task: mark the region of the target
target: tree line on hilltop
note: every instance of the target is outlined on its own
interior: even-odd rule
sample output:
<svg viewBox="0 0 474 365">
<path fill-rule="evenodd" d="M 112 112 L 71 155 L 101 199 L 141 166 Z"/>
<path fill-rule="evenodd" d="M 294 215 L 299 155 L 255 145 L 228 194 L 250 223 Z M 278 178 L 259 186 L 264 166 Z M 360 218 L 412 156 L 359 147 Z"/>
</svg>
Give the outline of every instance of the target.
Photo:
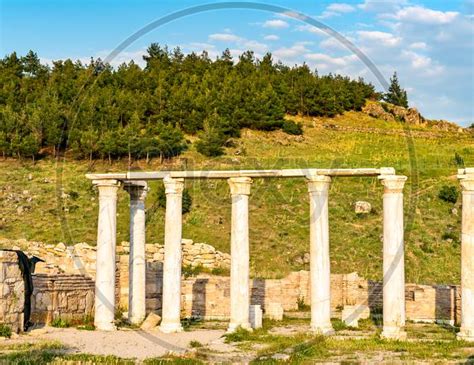
<svg viewBox="0 0 474 365">
<path fill-rule="evenodd" d="M 242 128 L 270 131 L 280 129 L 290 134 L 302 134 L 301 126 L 284 118 L 285 114 L 332 117 L 349 110 L 361 110 L 367 98 L 380 99 L 373 86 L 362 79 L 355 80 L 339 75 L 320 75 L 305 65 L 291 67 L 273 61 L 271 54 L 267 54 L 261 59 L 257 59 L 252 51 L 245 52 L 234 62 L 228 49 L 213 61 L 206 52 L 183 54 L 179 48 L 171 50 L 152 43 L 144 57 L 146 65 L 143 69 L 133 62 L 114 68 L 100 60 L 93 60 L 88 64 L 69 60 L 54 61 L 51 67 L 42 63 L 33 51 L 22 57 L 13 52 L 0 60 L 0 151 L 5 156 L 36 158 L 41 154 L 58 154 L 67 151 L 77 159 L 112 159 L 126 157 L 133 159 L 158 157 L 167 158 L 178 155 L 190 145 L 185 135 L 197 135 L 196 150 L 207 156 L 219 156 L 231 138 L 238 138 Z"/>
</svg>

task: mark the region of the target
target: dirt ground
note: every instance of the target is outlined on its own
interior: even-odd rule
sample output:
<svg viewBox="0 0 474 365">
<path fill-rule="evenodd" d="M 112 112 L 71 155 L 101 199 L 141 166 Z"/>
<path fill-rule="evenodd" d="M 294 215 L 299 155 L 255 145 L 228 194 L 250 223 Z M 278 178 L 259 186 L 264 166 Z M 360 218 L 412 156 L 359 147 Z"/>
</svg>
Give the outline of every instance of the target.
<svg viewBox="0 0 474 365">
<path fill-rule="evenodd" d="M 224 330 L 194 330 L 191 332 L 184 332 L 172 334 L 166 334 L 162 333 L 157 329 L 147 331 L 123 329 L 113 332 L 89 331 L 72 328 L 60 328 L 44 327 L 19 336 L 13 339 L 4 340 L 2 343 L 6 345 L 20 343 L 42 341 L 58 341 L 69 348 L 68 353 L 85 353 L 97 355 L 114 355 L 123 358 L 136 358 L 140 360 L 152 357 L 160 357 L 170 353 L 177 354 L 183 354 L 189 347 L 190 340 L 198 340 L 201 344 L 206 345 L 214 341 L 219 343 Z"/>
</svg>

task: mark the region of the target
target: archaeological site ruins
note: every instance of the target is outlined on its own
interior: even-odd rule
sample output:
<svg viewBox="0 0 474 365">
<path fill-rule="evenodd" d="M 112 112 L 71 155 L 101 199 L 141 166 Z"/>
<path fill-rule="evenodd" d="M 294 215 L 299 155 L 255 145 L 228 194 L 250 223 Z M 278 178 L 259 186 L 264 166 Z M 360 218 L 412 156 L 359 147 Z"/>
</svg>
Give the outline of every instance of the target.
<svg viewBox="0 0 474 365">
<path fill-rule="evenodd" d="M 33 276 L 32 321 L 47 323 L 56 317 L 67 316 L 71 318 L 87 315 L 93 316 L 96 330 L 111 331 L 116 329 L 114 321 L 118 307 L 128 309 L 128 319 L 133 324 L 140 324 L 150 311 L 158 311 L 161 316 L 160 330 L 166 333 L 181 332 L 183 317 L 228 320 L 228 332 L 234 331 L 240 327 L 250 329 L 260 326 L 262 316 L 278 319 L 287 311 L 296 309 L 296 304 L 300 299 L 311 307 L 311 331 L 329 336 L 334 333 L 331 320 L 337 310 L 344 321 L 356 327 L 358 319 L 365 318 L 376 309 L 382 309 L 383 324 L 382 337 L 389 339 L 402 339 L 406 337 L 404 329 L 406 320 L 456 323 L 460 324 L 459 338 L 474 342 L 474 167 L 457 171 L 462 191 L 461 286 L 405 284 L 403 190 L 407 177 L 396 175 L 394 168 L 365 168 L 360 169 L 243 170 L 237 171 L 173 171 L 90 174 L 86 176 L 97 188 L 99 200 L 97 247 L 80 243 L 74 246 L 29 244 L 25 251 L 45 259 Z M 295 272 L 282 279 L 251 279 L 249 272 L 249 200 L 253 179 L 298 178 L 307 185 L 310 204 L 309 271 Z M 383 200 L 383 283 L 363 279 L 355 273 L 344 275 L 330 273 L 328 194 L 332 177 L 377 177 L 384 189 Z M 211 246 L 182 238 L 182 195 L 185 179 L 227 179 L 229 186 L 232 208 L 230 255 L 217 251 Z M 17 332 L 22 330 L 25 285 L 15 252 L 0 250 L 0 320 Z M 165 186 L 166 210 L 163 246 L 145 243 L 145 203 L 149 180 L 162 180 Z M 116 243 L 117 192 L 122 187 L 130 195 L 130 242 Z M 230 268 L 230 277 L 209 275 L 188 278 L 182 275 L 182 264 Z"/>
</svg>

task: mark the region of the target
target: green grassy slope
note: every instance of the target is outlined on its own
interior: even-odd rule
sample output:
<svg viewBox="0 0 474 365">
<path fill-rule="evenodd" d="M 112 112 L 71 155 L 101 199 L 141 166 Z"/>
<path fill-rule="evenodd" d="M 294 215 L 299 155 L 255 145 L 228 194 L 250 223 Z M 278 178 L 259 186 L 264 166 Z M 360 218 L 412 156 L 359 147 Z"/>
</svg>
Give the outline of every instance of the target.
<svg viewBox="0 0 474 365">
<path fill-rule="evenodd" d="M 440 283 L 457 283 L 460 279 L 460 201 L 454 205 L 440 200 L 437 196 L 442 185 L 458 185 L 455 175 L 457 168 L 454 158 L 455 151 L 463 157 L 466 166 L 474 166 L 474 140 L 472 135 L 438 131 L 421 127 L 412 129 L 413 138 L 408 140 L 401 124 L 381 121 L 355 111 L 332 119 L 298 119 L 304 123 L 304 139 L 279 132 L 244 131 L 234 147 L 227 149 L 225 157 L 205 159 L 192 149 L 165 166 L 154 160 L 148 165 L 141 160 L 133 168 L 146 170 L 169 169 L 213 169 L 326 167 L 371 167 L 394 166 L 398 173 L 409 175 L 405 196 L 407 280 L 411 282 Z M 86 162 L 68 161 L 61 163 L 48 159 L 35 163 L 10 160 L 0 162 L 0 237 L 14 239 L 23 238 L 51 243 L 63 242 L 72 243 L 84 241 L 95 244 L 98 201 L 89 181 L 84 177 L 86 172 L 123 171 L 127 169 L 127 161 L 116 162 L 112 165 L 98 160 L 91 166 Z M 309 251 L 308 202 L 306 183 L 301 179 L 255 179 L 250 203 L 251 267 L 253 276 L 280 277 L 292 270 L 309 268 L 299 258 Z M 337 273 L 356 271 L 368 278 L 380 278 L 382 273 L 382 222 L 381 218 L 382 188 L 376 178 L 336 178 L 331 186 L 330 203 L 331 270 Z M 193 198 L 192 211 L 184 216 L 184 237 L 211 244 L 220 250 L 229 251 L 230 229 L 230 200 L 226 181 L 188 181 L 186 185 Z M 153 181 L 147 202 L 148 215 L 147 238 L 149 243 L 162 242 L 164 210 L 157 206 L 157 183 Z M 128 195 L 121 190 L 119 197 L 118 220 L 118 240 L 128 240 Z M 373 213 L 359 218 L 351 205 L 358 200 L 368 200 L 374 207 Z M 452 214 L 452 208 L 457 208 L 458 214 Z M 411 144 L 413 153 L 408 153 Z"/>
</svg>

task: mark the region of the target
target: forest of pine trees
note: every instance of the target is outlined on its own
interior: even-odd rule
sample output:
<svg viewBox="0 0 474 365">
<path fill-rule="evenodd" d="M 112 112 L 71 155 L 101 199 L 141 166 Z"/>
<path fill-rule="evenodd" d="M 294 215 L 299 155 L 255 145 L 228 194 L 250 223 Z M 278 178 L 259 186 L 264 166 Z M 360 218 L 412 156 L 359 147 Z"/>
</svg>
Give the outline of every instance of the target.
<svg viewBox="0 0 474 365">
<path fill-rule="evenodd" d="M 93 60 L 88 64 L 69 60 L 53 62 L 51 67 L 40 63 L 37 55 L 31 51 L 21 58 L 15 53 L 5 56 L 0 62 L 0 150 L 3 156 L 34 159 L 48 154 L 56 156 L 67 151 L 76 159 L 115 159 L 125 157 L 132 159 L 176 156 L 188 147 L 185 134 L 197 135 L 196 150 L 207 156 L 216 156 L 223 153 L 223 148 L 230 138 L 238 138 L 242 128 L 265 130 L 283 129 L 286 133 L 299 134 L 302 127 L 284 120 L 285 113 L 315 116 L 335 116 L 347 110 L 360 110 L 367 98 L 379 98 L 373 86 L 363 81 L 337 75 L 320 76 L 306 65 L 290 67 L 273 61 L 270 53 L 258 60 L 251 51 L 244 52 L 234 63 L 228 49 L 213 62 L 204 51 L 201 55 L 193 53 L 184 55 L 178 47 L 172 51 L 153 43 L 144 57 L 146 65 L 143 69 L 132 62 L 113 68 L 99 60 Z"/>
</svg>

